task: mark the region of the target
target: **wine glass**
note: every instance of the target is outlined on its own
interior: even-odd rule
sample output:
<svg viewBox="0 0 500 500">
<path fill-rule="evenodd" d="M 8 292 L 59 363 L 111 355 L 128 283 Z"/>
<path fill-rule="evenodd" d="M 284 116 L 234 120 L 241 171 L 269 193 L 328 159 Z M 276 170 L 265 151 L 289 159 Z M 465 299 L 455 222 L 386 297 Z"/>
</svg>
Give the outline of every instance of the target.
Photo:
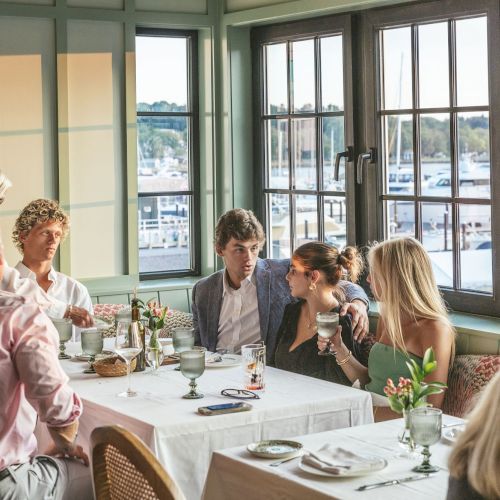
<svg viewBox="0 0 500 500">
<path fill-rule="evenodd" d="M 96 373 L 93 364 L 95 361 L 95 356 L 102 352 L 103 346 L 103 342 L 102 333 L 99 329 L 95 328 L 91 328 L 87 329 L 83 329 L 81 332 L 81 340 L 82 350 L 83 354 L 89 355 L 89 368 L 85 369 L 83 373 Z"/>
<path fill-rule="evenodd" d="M 205 396 L 197 391 L 196 379 L 204 373 L 205 369 L 205 355 L 206 349 L 203 347 L 196 347 L 191 350 L 185 350 L 180 353 L 180 368 L 181 372 L 185 377 L 190 379 L 190 392 L 184 395 L 183 398 L 190 399 L 199 399 Z"/>
<path fill-rule="evenodd" d="M 137 392 L 131 390 L 131 361 L 141 352 L 142 348 L 140 333 L 138 328 L 134 328 L 134 324 L 126 322 L 118 322 L 116 331 L 115 344 L 115 351 L 125 362 L 127 366 L 128 386 L 127 391 L 118 394 L 119 397 L 133 397 L 137 396 Z"/>
<path fill-rule="evenodd" d="M 316 321 L 317 331 L 318 335 L 324 338 L 331 339 L 334 335 L 339 324 L 339 314 L 335 312 L 318 312 L 316 315 Z M 332 340 L 328 340 L 328 344 L 323 350 L 318 353 L 318 355 L 331 355 L 329 348 L 331 341 Z"/>
<path fill-rule="evenodd" d="M 67 318 L 51 318 L 52 321 L 59 335 L 59 352 L 58 359 L 69 359 L 72 357 L 65 353 L 65 343 L 72 338 L 72 327 L 73 327 L 71 319 Z"/>
<path fill-rule="evenodd" d="M 439 408 L 423 407 L 411 409 L 410 416 L 410 433 L 412 438 L 415 443 L 423 446 L 423 463 L 411 469 L 416 472 L 425 473 L 437 472 L 439 467 L 431 465 L 429 460 L 431 455 L 429 451 L 429 446 L 439 441 L 441 437 L 442 421 L 442 412 Z"/>
</svg>

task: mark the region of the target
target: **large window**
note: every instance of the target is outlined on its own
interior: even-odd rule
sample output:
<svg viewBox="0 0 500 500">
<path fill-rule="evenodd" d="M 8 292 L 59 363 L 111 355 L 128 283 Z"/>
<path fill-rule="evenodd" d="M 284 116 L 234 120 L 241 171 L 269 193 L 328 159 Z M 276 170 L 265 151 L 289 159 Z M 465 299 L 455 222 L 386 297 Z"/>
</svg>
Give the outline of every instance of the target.
<svg viewBox="0 0 500 500">
<path fill-rule="evenodd" d="M 198 110 L 196 85 L 196 32 L 138 29 L 136 39 L 136 68 L 138 176 L 139 266 L 141 278 L 154 278 L 166 275 L 193 274 L 197 272 L 199 243 L 195 229 L 199 217 L 197 193 L 198 171 L 198 129 L 197 122 Z"/>
</svg>

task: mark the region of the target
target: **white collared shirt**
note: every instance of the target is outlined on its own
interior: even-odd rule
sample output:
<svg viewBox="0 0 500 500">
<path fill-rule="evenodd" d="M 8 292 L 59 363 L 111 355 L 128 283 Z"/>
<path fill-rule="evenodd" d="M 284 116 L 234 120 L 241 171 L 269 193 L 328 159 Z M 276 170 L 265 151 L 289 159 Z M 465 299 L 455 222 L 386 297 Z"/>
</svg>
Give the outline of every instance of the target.
<svg viewBox="0 0 500 500">
<path fill-rule="evenodd" d="M 90 296 L 86 287 L 74 279 L 66 275 L 56 271 L 52 266 L 47 277 L 52 283 L 47 291 L 47 295 L 67 304 L 72 305 L 86 309 L 91 314 L 93 314 L 93 308 Z M 36 282 L 36 274 L 27 267 L 21 261 L 15 266 L 22 278 L 27 278 Z M 74 341 L 79 341 L 81 329 L 74 327 Z"/>
<path fill-rule="evenodd" d="M 243 280 L 239 289 L 233 289 L 229 284 L 227 274 L 225 270 L 223 281 L 223 297 L 219 320 L 218 330 L 217 349 L 227 349 L 231 352 L 240 353 L 242 345 L 253 343 L 261 341 L 261 336 L 256 284 L 253 275 Z"/>
</svg>

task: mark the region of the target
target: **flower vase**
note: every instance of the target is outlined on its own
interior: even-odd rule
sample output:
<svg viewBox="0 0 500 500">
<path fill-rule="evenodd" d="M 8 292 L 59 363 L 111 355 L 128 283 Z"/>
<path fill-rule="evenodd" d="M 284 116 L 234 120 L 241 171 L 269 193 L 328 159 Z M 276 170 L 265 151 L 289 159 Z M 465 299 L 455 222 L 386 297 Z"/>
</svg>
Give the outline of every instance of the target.
<svg viewBox="0 0 500 500">
<path fill-rule="evenodd" d="M 159 341 L 158 337 L 158 333 L 156 329 L 153 329 L 150 338 L 149 345 L 147 350 L 148 352 L 148 362 L 150 367 L 154 370 L 158 369 L 161 365 L 163 361 L 163 354 L 162 347 Z"/>
<path fill-rule="evenodd" d="M 404 421 L 404 427 L 398 435 L 398 440 L 401 446 L 408 451 L 412 451 L 413 445 L 410 435 L 410 409 L 404 409 L 402 414 Z"/>
</svg>

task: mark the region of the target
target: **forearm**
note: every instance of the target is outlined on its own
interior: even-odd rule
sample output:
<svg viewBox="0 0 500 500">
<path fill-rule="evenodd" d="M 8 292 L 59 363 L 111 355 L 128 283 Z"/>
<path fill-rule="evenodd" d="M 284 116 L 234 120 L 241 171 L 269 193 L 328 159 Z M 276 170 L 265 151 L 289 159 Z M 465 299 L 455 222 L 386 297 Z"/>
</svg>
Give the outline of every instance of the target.
<svg viewBox="0 0 500 500">
<path fill-rule="evenodd" d="M 340 280 L 339 284 L 343 291 L 345 295 L 347 302 L 352 302 L 358 300 L 364 303 L 368 308 L 369 301 L 368 297 L 362 287 L 358 285 L 344 280 Z"/>
<path fill-rule="evenodd" d="M 358 379 L 362 388 L 369 380 L 368 369 L 360 363 L 343 343 L 336 352 L 336 358 L 337 362 L 352 384 Z M 347 361 L 343 363 L 344 360 L 349 360 Z"/>
<path fill-rule="evenodd" d="M 79 424 L 77 419 L 70 424 L 66 426 L 62 427 L 54 427 L 48 426 L 49 433 L 58 449 L 64 452 L 72 449 L 74 445 L 76 438 Z"/>
</svg>

